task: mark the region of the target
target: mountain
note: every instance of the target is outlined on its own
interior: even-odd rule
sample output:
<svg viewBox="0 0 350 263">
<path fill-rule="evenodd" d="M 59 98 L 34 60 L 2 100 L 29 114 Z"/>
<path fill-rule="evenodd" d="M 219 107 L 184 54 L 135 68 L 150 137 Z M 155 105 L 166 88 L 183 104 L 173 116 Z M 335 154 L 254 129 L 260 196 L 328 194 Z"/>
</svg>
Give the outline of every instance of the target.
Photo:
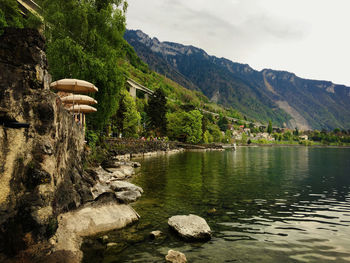
<svg viewBox="0 0 350 263">
<path fill-rule="evenodd" d="M 275 125 L 293 128 L 297 127 L 302 130 L 313 129 L 331 129 L 335 128 L 350 129 L 350 87 L 334 84 L 329 81 L 323 81 L 303 79 L 290 72 L 267 69 L 256 71 L 246 64 L 235 63 L 227 59 L 208 55 L 203 49 L 170 42 L 161 42 L 156 38 L 151 38 L 140 30 L 127 30 L 124 37 L 133 47 L 142 60 L 148 64 L 150 68 L 177 82 L 186 88 L 195 90 L 199 89 L 213 101 L 228 107 L 233 107 L 247 116 L 265 123 L 271 119 Z"/>
</svg>

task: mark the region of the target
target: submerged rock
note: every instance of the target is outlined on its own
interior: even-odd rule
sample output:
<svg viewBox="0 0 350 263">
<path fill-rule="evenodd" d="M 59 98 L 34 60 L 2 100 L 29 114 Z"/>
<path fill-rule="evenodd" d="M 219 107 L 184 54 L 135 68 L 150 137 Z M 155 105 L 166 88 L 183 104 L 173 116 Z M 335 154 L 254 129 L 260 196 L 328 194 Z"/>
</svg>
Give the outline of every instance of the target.
<svg viewBox="0 0 350 263">
<path fill-rule="evenodd" d="M 169 250 L 168 253 L 165 258 L 167 262 L 176 263 L 183 263 L 187 262 L 186 256 L 182 253 L 178 251 L 173 250 Z"/>
<path fill-rule="evenodd" d="M 217 212 L 216 208 L 213 208 L 209 210 L 206 212 L 209 214 L 215 214 Z"/>
<path fill-rule="evenodd" d="M 117 243 L 111 242 L 107 244 L 107 248 L 112 247 L 114 247 L 118 245 Z"/>
<path fill-rule="evenodd" d="M 183 238 L 186 240 L 192 241 L 199 240 L 207 240 L 211 239 L 211 230 L 205 219 L 202 218 L 198 216 L 190 214 L 191 215 L 179 215 L 171 217 L 168 221 L 168 225 L 174 230 Z"/>
<path fill-rule="evenodd" d="M 158 230 L 150 232 L 150 237 L 154 239 L 156 239 L 162 236 L 163 234 L 161 231 Z"/>
</svg>

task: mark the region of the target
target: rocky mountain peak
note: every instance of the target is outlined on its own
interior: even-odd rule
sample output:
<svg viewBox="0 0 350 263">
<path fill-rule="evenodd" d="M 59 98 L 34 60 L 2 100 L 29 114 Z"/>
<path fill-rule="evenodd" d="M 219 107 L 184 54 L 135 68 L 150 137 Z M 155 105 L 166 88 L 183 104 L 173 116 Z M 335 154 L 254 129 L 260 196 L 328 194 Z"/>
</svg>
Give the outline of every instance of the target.
<svg viewBox="0 0 350 263">
<path fill-rule="evenodd" d="M 128 38 L 131 38 L 142 43 L 151 49 L 153 52 L 160 53 L 163 55 L 169 56 L 184 55 L 190 55 L 194 53 L 198 53 L 199 52 L 204 54 L 202 55 L 209 57 L 207 53 L 203 50 L 189 45 L 189 46 L 171 42 L 160 42 L 156 37 L 152 38 L 140 30 L 127 30 L 125 34 L 128 35 Z"/>
<path fill-rule="evenodd" d="M 209 98 L 228 107 L 232 107 L 243 113 L 248 117 L 264 122 L 272 120 L 275 125 L 286 125 L 291 128 L 297 127 L 302 128 L 310 127 L 317 129 L 349 128 L 350 118 L 350 88 L 343 85 L 336 85 L 329 81 L 310 80 L 301 78 L 290 72 L 270 69 L 265 69 L 258 71 L 252 68 L 247 64 L 236 63 L 227 59 L 208 55 L 205 51 L 199 48 L 170 42 L 151 41 L 147 34 L 142 34 L 143 39 L 141 39 L 131 31 L 127 31 L 125 38 L 135 49 L 145 62 L 151 64 L 153 69 L 159 72 L 163 71 L 167 76 L 175 81 L 181 81 L 186 87 L 191 85 L 197 87 Z M 139 45 L 142 41 L 146 45 Z"/>
</svg>

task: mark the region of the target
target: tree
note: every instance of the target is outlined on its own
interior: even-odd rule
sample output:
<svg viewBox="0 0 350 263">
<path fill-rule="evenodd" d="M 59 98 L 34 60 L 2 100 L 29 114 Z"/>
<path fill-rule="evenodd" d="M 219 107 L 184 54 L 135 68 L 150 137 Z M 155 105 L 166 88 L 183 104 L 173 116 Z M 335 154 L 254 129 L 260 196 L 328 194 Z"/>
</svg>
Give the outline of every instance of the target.
<svg viewBox="0 0 350 263">
<path fill-rule="evenodd" d="M 215 124 L 210 124 L 209 126 L 208 124 L 208 129 L 213 138 L 213 141 L 216 142 L 221 142 L 223 137 L 222 133 L 219 127 Z"/>
<path fill-rule="evenodd" d="M 246 144 L 247 142 L 248 137 L 244 131 L 242 134 L 241 142 L 242 144 Z"/>
<path fill-rule="evenodd" d="M 166 104 L 167 102 L 165 94 L 162 88 L 158 88 L 154 93 L 152 97 L 150 98 L 146 112 L 149 118 L 149 127 L 150 129 L 158 131 L 162 136 L 166 135 L 167 125 L 167 121 L 166 116 L 167 108 Z"/>
<path fill-rule="evenodd" d="M 271 134 L 273 130 L 272 125 L 272 123 L 270 119 L 269 121 L 267 129 L 267 131 L 270 135 Z"/>
<path fill-rule="evenodd" d="M 232 139 L 232 131 L 230 130 L 226 130 L 224 140 L 223 142 L 226 143 L 231 143 Z"/>
<path fill-rule="evenodd" d="M 113 130 L 117 133 L 118 137 L 121 133 L 123 137 L 136 137 L 138 131 L 139 123 L 141 119 L 140 113 L 137 111 L 135 102 L 133 98 L 129 94 L 127 91 L 123 90 L 120 97 L 118 109 L 115 115 L 112 119 Z"/>
<path fill-rule="evenodd" d="M 94 129 L 101 130 L 110 122 L 110 118 L 115 114 L 118 107 L 118 101 L 120 90 L 125 84 L 125 79 L 117 63 L 118 58 L 122 57 L 124 53 L 124 46 L 127 45 L 123 37 L 125 29 L 125 14 L 127 3 L 123 0 L 99 0 L 91 1 L 69 0 L 39 0 L 39 3 L 42 7 L 45 24 L 45 34 L 47 41 L 47 55 L 51 73 L 54 79 L 69 78 L 79 78 L 93 83 L 99 88 L 99 92 L 93 95 L 98 102 L 96 113 L 87 116 L 87 124 Z"/>
<path fill-rule="evenodd" d="M 208 130 L 206 130 L 203 135 L 203 142 L 207 144 L 213 142 L 213 137 Z"/>
<path fill-rule="evenodd" d="M 167 114 L 167 123 L 168 135 L 170 138 L 189 143 L 197 143 L 201 141 L 202 137 L 202 132 L 201 128 L 202 122 L 202 115 L 197 109 L 192 111 L 188 112 L 181 111 Z"/>
<path fill-rule="evenodd" d="M 40 18 L 32 14 L 29 14 L 24 18 L 19 8 L 18 4 L 16 0 L 0 0 L 0 29 L 5 27 L 12 27 L 21 28 L 25 27 L 34 28 L 39 28 L 42 24 L 42 22 Z M 1 35 L 3 33 L 1 29 L 0 32 Z"/>
<path fill-rule="evenodd" d="M 125 95 L 122 95 L 119 100 L 119 105 L 118 109 L 116 113 L 112 118 L 112 125 L 113 133 L 119 136 L 119 135 L 124 133 L 124 125 L 123 125 L 125 117 L 126 111 L 127 110 L 125 105 L 124 100 Z"/>
<path fill-rule="evenodd" d="M 298 136 L 299 136 L 299 132 L 298 127 L 296 127 L 293 133 L 293 135 Z"/>
<path fill-rule="evenodd" d="M 291 141 L 293 137 L 292 133 L 289 131 L 288 131 L 284 133 L 282 138 L 283 138 L 284 141 Z"/>
<path fill-rule="evenodd" d="M 219 127 L 221 131 L 226 131 L 228 128 L 228 121 L 226 117 L 221 115 L 220 114 L 220 118 L 217 124 Z"/>
<path fill-rule="evenodd" d="M 22 17 L 19 9 L 18 4 L 15 0 L 0 0 L 0 27 L 4 27 L 8 26 L 22 28 L 24 27 L 24 21 L 23 17 Z"/>
</svg>

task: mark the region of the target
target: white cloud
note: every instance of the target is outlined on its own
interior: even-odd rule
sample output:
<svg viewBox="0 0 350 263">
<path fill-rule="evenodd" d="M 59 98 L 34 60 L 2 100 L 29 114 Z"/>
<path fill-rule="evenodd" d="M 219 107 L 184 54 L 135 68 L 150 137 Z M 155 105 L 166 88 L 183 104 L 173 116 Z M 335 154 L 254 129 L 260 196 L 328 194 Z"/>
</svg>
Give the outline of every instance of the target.
<svg viewBox="0 0 350 263">
<path fill-rule="evenodd" d="M 129 0 L 129 8 L 127 16 L 128 29 L 140 29 L 151 36 L 155 36 L 162 41 L 169 41 L 196 46 L 205 50 L 210 54 L 220 57 L 225 57 L 234 61 L 249 64 L 256 69 L 269 68 L 291 71 L 302 77 L 318 79 L 326 79 L 338 83 L 350 85 L 350 74 L 348 73 L 350 57 L 350 36 L 347 31 L 350 24 L 350 17 L 347 12 L 350 8 L 350 1 L 346 0 L 228 0 L 213 1 L 202 0 Z"/>
</svg>

